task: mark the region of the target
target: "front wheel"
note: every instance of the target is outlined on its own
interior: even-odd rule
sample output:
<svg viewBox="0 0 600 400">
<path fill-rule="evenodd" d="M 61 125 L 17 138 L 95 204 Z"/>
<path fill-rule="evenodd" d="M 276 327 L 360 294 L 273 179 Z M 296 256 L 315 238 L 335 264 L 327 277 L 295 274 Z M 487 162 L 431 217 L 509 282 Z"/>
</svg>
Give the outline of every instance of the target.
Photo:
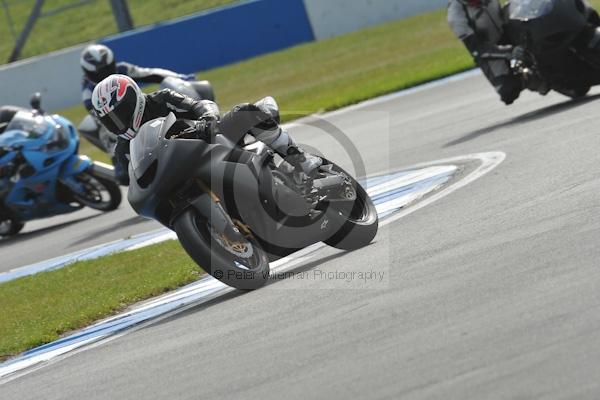
<svg viewBox="0 0 600 400">
<path fill-rule="evenodd" d="M 257 241 L 249 234 L 243 242 L 230 240 L 225 235 L 218 232 L 206 220 L 199 216 L 195 209 L 189 209 L 177 218 L 174 224 L 174 228 L 183 247 L 191 258 L 210 275 L 229 286 L 243 290 L 255 290 L 267 283 L 270 271 L 268 257 Z"/>
<path fill-rule="evenodd" d="M 24 223 L 17 221 L 13 219 L 7 219 L 5 220 L 0 220 L 0 237 L 8 237 L 17 235 L 24 227 Z"/>
<path fill-rule="evenodd" d="M 356 200 L 347 202 L 332 202 L 329 207 L 333 209 L 343 221 L 343 225 L 332 237 L 325 241 L 326 244 L 335 248 L 351 251 L 367 246 L 372 242 L 378 231 L 378 215 L 374 203 L 364 188 L 353 178 L 339 167 L 334 165 L 334 170 L 343 173 L 352 180 L 352 187 L 356 195 Z"/>
<path fill-rule="evenodd" d="M 73 195 L 76 201 L 83 205 L 96 210 L 108 212 L 117 209 L 122 200 L 122 195 L 119 186 L 115 182 L 95 176 L 88 172 L 85 172 L 76 177 L 77 179 L 83 187 L 83 193 L 74 193 Z"/>
</svg>

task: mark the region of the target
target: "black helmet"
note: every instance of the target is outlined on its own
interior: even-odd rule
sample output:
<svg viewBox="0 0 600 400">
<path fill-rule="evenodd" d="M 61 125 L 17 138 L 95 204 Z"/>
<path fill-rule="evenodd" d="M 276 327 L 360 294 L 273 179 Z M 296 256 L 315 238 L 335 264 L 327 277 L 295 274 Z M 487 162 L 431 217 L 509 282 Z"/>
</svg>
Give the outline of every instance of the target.
<svg viewBox="0 0 600 400">
<path fill-rule="evenodd" d="M 135 81 L 129 77 L 124 75 L 111 75 L 96 85 L 93 92 L 91 101 L 96 114 L 100 121 L 109 131 L 126 139 L 132 140 L 139 130 L 141 125 L 146 103 L 145 96 Z"/>
<path fill-rule="evenodd" d="M 95 44 L 86 47 L 81 53 L 80 64 L 87 78 L 96 83 L 117 72 L 116 69 L 116 64 L 112 50 L 105 45 Z"/>
</svg>

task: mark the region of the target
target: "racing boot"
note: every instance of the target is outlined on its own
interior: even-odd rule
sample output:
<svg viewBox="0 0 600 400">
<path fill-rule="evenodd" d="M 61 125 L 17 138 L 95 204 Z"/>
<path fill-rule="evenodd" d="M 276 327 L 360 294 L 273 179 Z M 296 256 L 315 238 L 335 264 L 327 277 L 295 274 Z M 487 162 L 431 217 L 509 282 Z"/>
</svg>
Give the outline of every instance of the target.
<svg viewBox="0 0 600 400">
<path fill-rule="evenodd" d="M 267 97 L 254 104 L 261 111 L 261 123 L 253 127 L 250 132 L 259 140 L 267 145 L 298 171 L 304 172 L 307 176 L 311 177 L 315 175 L 318 169 L 323 163 L 322 159 L 305 152 L 296 144 L 287 131 L 283 130 L 280 126 L 280 117 L 278 105 L 272 97 Z"/>
<path fill-rule="evenodd" d="M 293 166 L 298 171 L 304 172 L 309 177 L 314 177 L 323 162 L 321 158 L 305 152 L 297 145 L 291 137 L 288 132 L 279 127 L 277 127 L 278 133 L 275 139 L 269 143 L 265 142 L 269 146 L 287 162 Z M 263 141 L 260 137 L 256 137 L 260 140 Z"/>
</svg>

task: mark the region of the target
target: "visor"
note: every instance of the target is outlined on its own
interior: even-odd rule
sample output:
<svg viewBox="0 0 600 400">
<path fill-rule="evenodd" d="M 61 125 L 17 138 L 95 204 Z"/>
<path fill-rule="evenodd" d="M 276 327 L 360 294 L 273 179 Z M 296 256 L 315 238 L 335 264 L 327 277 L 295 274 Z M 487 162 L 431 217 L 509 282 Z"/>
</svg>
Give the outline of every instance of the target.
<svg viewBox="0 0 600 400">
<path fill-rule="evenodd" d="M 133 116 L 135 111 L 136 103 L 131 101 L 130 102 L 124 101 L 117 106 L 114 110 L 99 118 L 102 124 L 112 133 L 118 135 L 124 135 L 131 127 Z"/>
<path fill-rule="evenodd" d="M 112 133 L 116 135 L 121 135 L 127 132 L 129 126 L 122 121 L 112 113 L 110 113 L 103 117 L 100 117 L 100 121 L 104 127 Z"/>
</svg>

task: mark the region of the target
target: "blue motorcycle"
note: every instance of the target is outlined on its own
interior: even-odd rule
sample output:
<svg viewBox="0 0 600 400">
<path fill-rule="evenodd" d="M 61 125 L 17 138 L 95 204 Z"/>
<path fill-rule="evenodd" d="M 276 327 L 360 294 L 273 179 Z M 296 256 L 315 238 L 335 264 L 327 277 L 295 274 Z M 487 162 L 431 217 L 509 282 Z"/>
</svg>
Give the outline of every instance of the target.
<svg viewBox="0 0 600 400">
<path fill-rule="evenodd" d="M 102 211 L 111 211 L 117 209 L 122 199 L 120 188 L 115 180 L 113 167 L 90 161 L 89 157 L 78 155 L 79 139 L 74 126 L 66 119 L 57 115 L 45 115 L 39 106 L 39 96 L 32 99 L 33 110 L 22 110 L 17 113 L 0 136 L 0 236 L 10 236 L 18 234 L 23 228 L 26 221 L 69 213 L 88 207 Z"/>
</svg>

